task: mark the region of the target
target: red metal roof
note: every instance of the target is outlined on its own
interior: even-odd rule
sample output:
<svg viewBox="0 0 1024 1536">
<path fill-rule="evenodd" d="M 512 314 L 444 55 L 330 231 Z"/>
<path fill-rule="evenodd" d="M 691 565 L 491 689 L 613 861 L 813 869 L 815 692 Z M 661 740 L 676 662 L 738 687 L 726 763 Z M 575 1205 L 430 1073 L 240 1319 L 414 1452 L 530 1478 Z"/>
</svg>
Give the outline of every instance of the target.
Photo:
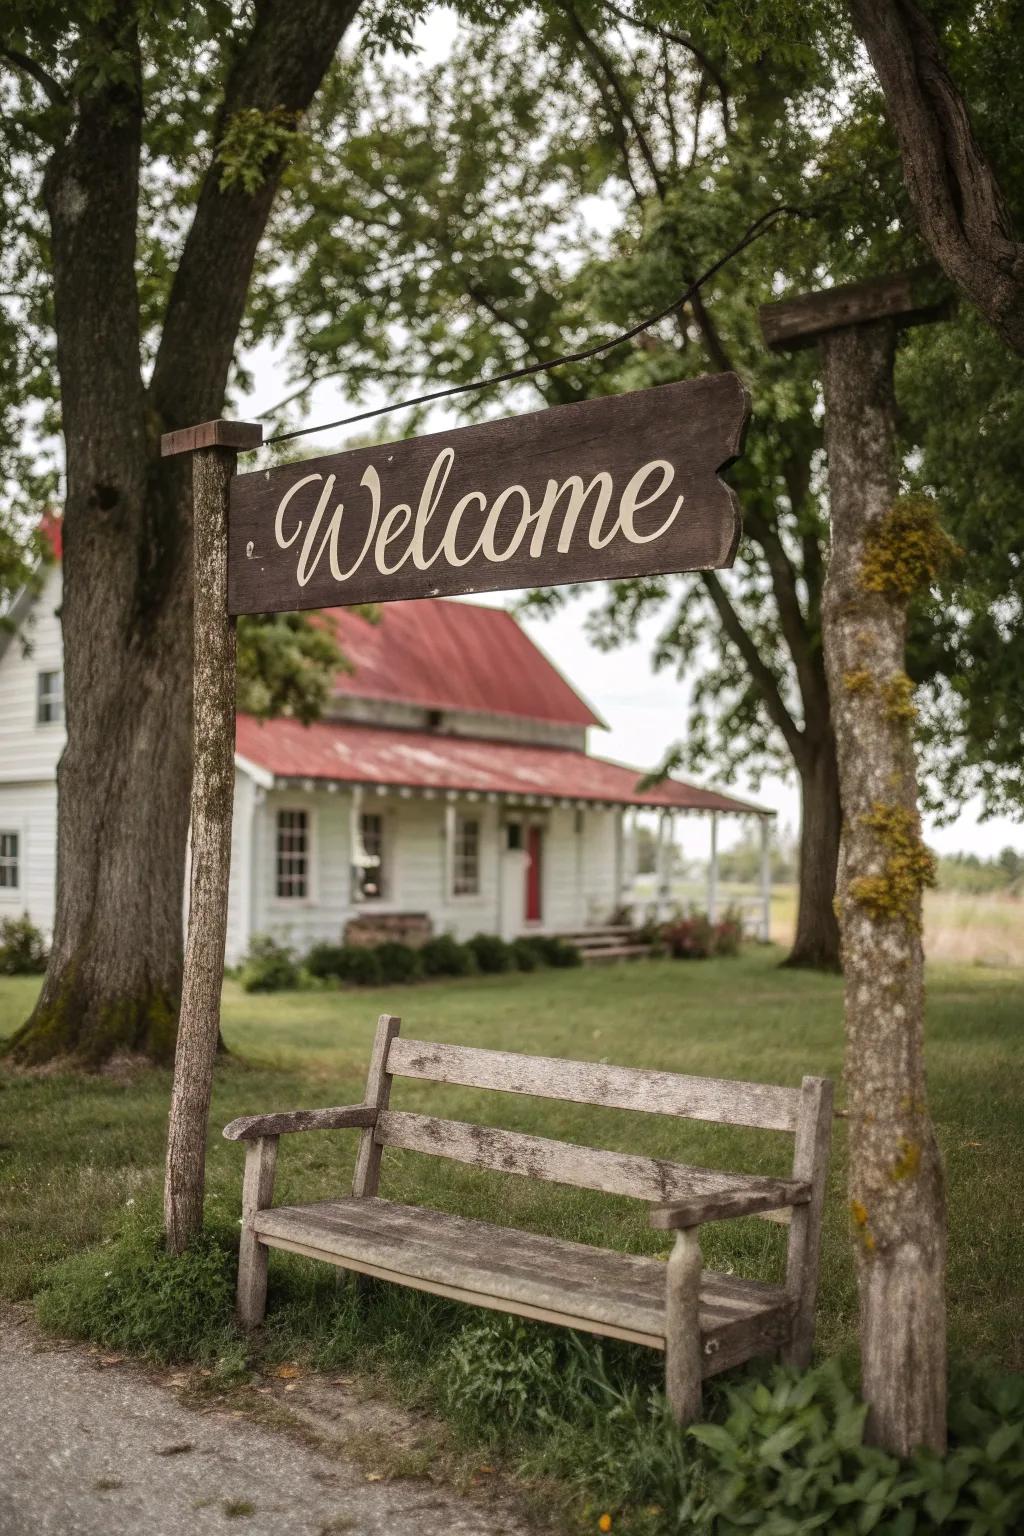
<svg viewBox="0 0 1024 1536">
<path fill-rule="evenodd" d="M 344 653 L 355 669 L 353 673 L 338 673 L 335 695 L 388 700 L 438 709 L 484 712 L 583 726 L 604 724 L 505 610 L 445 599 L 422 599 L 380 605 L 378 622 L 372 623 L 346 607 L 326 610 L 323 617 L 333 628 Z"/>
<path fill-rule="evenodd" d="M 244 758 L 280 778 L 343 782 L 424 789 L 492 792 L 728 813 L 763 812 L 764 808 L 672 778 L 640 792 L 641 771 L 575 750 L 329 722 L 305 726 L 292 719 L 259 720 L 242 714 L 237 721 L 236 750 Z"/>
</svg>

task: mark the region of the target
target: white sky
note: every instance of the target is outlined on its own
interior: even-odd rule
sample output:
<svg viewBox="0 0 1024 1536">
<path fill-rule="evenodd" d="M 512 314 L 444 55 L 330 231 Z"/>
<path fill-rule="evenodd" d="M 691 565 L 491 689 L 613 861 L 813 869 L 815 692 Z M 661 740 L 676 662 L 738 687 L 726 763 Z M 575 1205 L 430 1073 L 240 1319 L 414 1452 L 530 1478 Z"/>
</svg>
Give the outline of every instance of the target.
<svg viewBox="0 0 1024 1536">
<path fill-rule="evenodd" d="M 656 617 L 643 626 L 637 639 L 608 654 L 591 645 L 583 628 L 583 615 L 594 604 L 584 597 L 573 601 L 550 619 L 521 619 L 524 627 L 610 727 L 591 732 L 590 751 L 648 769 L 660 764 L 667 750 L 684 735 L 687 689 L 671 671 L 655 673 L 651 665 L 652 644 L 660 623 Z M 956 821 L 942 828 L 926 821 L 925 834 L 931 846 L 942 852 L 973 851 L 986 858 L 1009 844 L 1024 852 L 1024 825 L 1002 818 L 979 821 L 979 806 L 970 804 Z M 263 347 L 245 359 L 253 374 L 253 390 L 234 403 L 242 419 L 255 419 L 291 391 L 284 356 Z M 741 796 L 776 809 L 781 823 L 795 830 L 799 824 L 799 795 L 795 775 L 784 778 L 766 777 L 756 792 L 741 778 L 727 788 Z M 351 402 L 344 393 L 343 380 L 316 387 L 304 419 L 310 423 L 333 419 L 384 401 L 380 398 Z M 457 25 L 452 13 L 433 12 L 428 26 L 418 28 L 424 63 L 433 64 L 450 49 Z M 702 818 L 683 818 L 676 831 L 688 857 L 704 857 L 708 850 L 708 831 Z M 473 601 L 511 607 L 522 594 L 479 594 Z M 340 444 L 327 437 L 311 439 L 308 453 L 323 453 Z M 431 421 L 431 430 L 458 423 L 455 415 L 446 413 Z M 727 824 L 719 841 L 726 847 L 730 840 Z M 400 435 L 400 417 L 388 424 Z"/>
</svg>

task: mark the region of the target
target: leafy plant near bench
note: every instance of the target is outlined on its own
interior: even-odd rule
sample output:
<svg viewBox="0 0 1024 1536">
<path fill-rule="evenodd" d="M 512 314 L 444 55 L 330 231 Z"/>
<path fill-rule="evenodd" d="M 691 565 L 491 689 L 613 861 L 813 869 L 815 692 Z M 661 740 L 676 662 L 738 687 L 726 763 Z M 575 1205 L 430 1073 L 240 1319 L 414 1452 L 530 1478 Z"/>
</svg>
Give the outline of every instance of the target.
<svg viewBox="0 0 1024 1536">
<path fill-rule="evenodd" d="M 579 965 L 582 959 L 576 947 L 554 936 L 533 936 L 506 943 L 499 936 L 480 933 L 462 944 L 449 934 L 437 936 L 418 948 L 390 941 L 372 947 L 324 943 L 314 944 L 301 964 L 292 948 L 267 935 L 255 936 L 238 974 L 245 991 L 256 992 L 284 990 L 301 986 L 306 977 L 318 982 L 339 982 L 345 985 L 370 986 L 405 984 L 432 977 L 457 977 Z"/>
</svg>

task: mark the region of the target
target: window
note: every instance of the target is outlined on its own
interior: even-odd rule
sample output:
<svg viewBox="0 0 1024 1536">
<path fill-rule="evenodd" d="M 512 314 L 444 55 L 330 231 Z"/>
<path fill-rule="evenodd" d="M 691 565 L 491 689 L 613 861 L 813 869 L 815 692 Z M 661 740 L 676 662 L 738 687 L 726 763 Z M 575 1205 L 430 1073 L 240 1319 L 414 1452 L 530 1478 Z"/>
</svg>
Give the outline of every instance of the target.
<svg viewBox="0 0 1024 1536">
<path fill-rule="evenodd" d="M 453 895 L 478 895 L 480 887 L 480 822 L 475 819 L 469 819 L 459 815 L 455 821 L 453 857 Z"/>
<path fill-rule="evenodd" d="M 37 674 L 37 724 L 60 723 L 63 719 L 63 691 L 61 670 L 41 671 Z"/>
<path fill-rule="evenodd" d="M 310 837 L 308 813 L 304 810 L 293 809 L 277 811 L 276 862 L 276 894 L 279 899 L 306 899 L 309 894 Z"/>
<path fill-rule="evenodd" d="M 384 817 L 375 813 L 364 813 L 361 817 L 361 858 L 358 870 L 358 886 L 360 898 L 368 900 L 379 899 L 384 896 Z"/>
<path fill-rule="evenodd" d="M 521 850 L 523 845 L 522 838 L 522 825 L 519 821 L 507 823 L 507 848 L 511 851 L 516 851 Z"/>
<path fill-rule="evenodd" d="M 0 890 L 17 890 L 19 886 L 19 835 L 15 832 L 0 832 Z"/>
</svg>

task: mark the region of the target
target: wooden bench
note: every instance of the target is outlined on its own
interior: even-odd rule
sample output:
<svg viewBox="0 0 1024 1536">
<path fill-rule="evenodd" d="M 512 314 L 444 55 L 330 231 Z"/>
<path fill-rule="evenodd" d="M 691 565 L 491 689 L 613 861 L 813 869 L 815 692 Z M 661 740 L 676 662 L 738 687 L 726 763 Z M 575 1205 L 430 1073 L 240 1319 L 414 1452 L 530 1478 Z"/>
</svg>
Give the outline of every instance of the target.
<svg viewBox="0 0 1024 1536">
<path fill-rule="evenodd" d="M 758 1355 L 777 1353 L 792 1364 L 808 1365 L 812 1351 L 820 1237 L 832 1118 L 832 1085 L 828 1079 L 805 1077 L 800 1088 L 712 1079 L 403 1039 L 398 1018 L 385 1014 L 379 1021 L 372 1050 L 365 1099 L 361 1105 L 241 1117 L 224 1129 L 226 1139 L 247 1141 L 237 1311 L 245 1327 L 259 1325 L 266 1310 L 267 1248 L 279 1248 L 435 1294 L 665 1350 L 667 1395 L 681 1424 L 699 1415 L 702 1379 Z M 796 1137 L 791 1178 L 731 1174 L 388 1108 L 394 1076 L 790 1133 Z M 668 1263 L 510 1229 L 377 1198 L 383 1147 L 403 1148 L 528 1177 L 649 1201 L 652 1226 L 677 1234 Z M 360 1136 L 351 1197 L 312 1205 L 272 1208 L 277 1139 L 284 1133 L 358 1127 Z M 789 1221 L 787 1281 L 778 1287 L 702 1269 L 698 1230 L 704 1222 L 753 1215 Z"/>
</svg>

